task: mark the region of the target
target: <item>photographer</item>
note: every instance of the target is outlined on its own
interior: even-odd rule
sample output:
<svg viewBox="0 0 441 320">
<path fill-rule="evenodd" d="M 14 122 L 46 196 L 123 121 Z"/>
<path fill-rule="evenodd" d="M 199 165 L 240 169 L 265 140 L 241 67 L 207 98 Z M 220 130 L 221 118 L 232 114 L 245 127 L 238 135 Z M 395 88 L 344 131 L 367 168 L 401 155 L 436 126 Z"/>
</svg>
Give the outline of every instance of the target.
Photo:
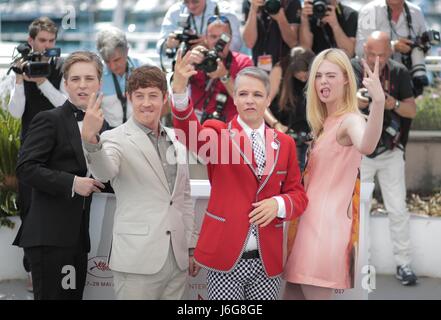
<svg viewBox="0 0 441 320">
<path fill-rule="evenodd" d="M 195 46 L 204 43 L 204 36 L 207 26 L 206 22 L 208 18 L 214 15 L 222 15 L 227 16 L 231 26 L 232 34 L 231 48 L 235 51 L 239 51 L 242 45 L 242 41 L 240 33 L 240 24 L 238 19 L 227 2 L 219 2 L 212 0 L 184 0 L 176 3 L 169 8 L 165 16 L 161 26 L 160 37 L 157 44 L 158 53 L 162 55 L 166 49 L 175 49 L 179 46 L 180 42 L 177 38 L 176 31 L 183 27 L 182 24 L 186 25 L 183 31 L 198 37 L 189 41 L 189 46 Z"/>
<path fill-rule="evenodd" d="M 137 59 L 128 56 L 129 46 L 124 32 L 117 28 L 108 28 L 99 32 L 97 36 L 97 50 L 104 61 L 106 66 L 103 75 L 103 80 L 102 89 L 104 96 L 102 105 L 102 109 L 105 119 L 109 124 L 113 128 L 125 123 L 132 114 L 132 106 L 126 97 L 126 84 L 133 69 L 138 67 L 144 64 L 155 65 L 150 59 L 141 62 Z"/>
<path fill-rule="evenodd" d="M 414 92 L 415 97 L 421 94 L 426 83 L 425 67 L 424 54 L 415 46 L 417 39 L 421 37 L 426 30 L 424 18 L 420 8 L 416 5 L 407 1 L 401 0 L 376 0 L 367 4 L 360 10 L 359 17 L 357 36 L 356 54 L 361 57 L 363 53 L 363 45 L 370 34 L 376 30 L 381 30 L 387 32 L 391 39 L 391 44 L 393 52 L 393 59 L 405 65 L 409 71 L 412 71 L 412 66 L 422 64 L 423 69 L 418 72 L 412 72 Z"/>
<path fill-rule="evenodd" d="M 376 55 L 380 60 L 380 79 L 386 96 L 384 109 L 385 109 L 383 129 L 379 142 L 373 154 L 362 158 L 361 173 L 362 182 L 374 182 L 374 177 L 377 176 L 390 223 L 390 230 L 395 261 L 397 265 L 396 277 L 400 280 L 403 285 L 412 285 L 416 283 L 417 278 L 411 268 L 411 245 L 409 231 L 409 213 L 406 208 L 405 162 L 404 157 L 405 149 L 409 132 L 411 119 L 416 116 L 416 105 L 413 96 L 410 76 L 405 66 L 391 59 L 390 36 L 384 32 L 375 31 L 368 38 L 364 46 L 364 58 L 369 66 L 374 65 Z M 361 84 L 363 78 L 364 70 L 360 59 L 353 59 L 352 62 L 359 88 L 357 95 L 360 109 L 365 113 L 369 112 L 369 98 Z"/>
<path fill-rule="evenodd" d="M 66 100 L 66 96 L 62 79 L 62 73 L 61 69 L 63 60 L 60 58 L 50 58 L 43 55 L 40 62 L 48 62 L 50 74 L 46 77 L 30 77 L 25 73 L 20 74 L 16 73 L 12 75 L 15 77 L 15 86 L 12 91 L 10 100 L 8 106 L 8 110 L 14 118 L 21 118 L 22 125 L 21 132 L 21 138 L 22 144 L 30 123 L 35 115 L 41 111 L 51 109 L 62 105 Z M 48 49 L 54 48 L 58 31 L 57 27 L 53 21 L 46 17 L 42 17 L 33 21 L 29 27 L 29 32 L 28 43 L 32 50 L 32 53 L 43 53 Z M 21 70 L 28 61 L 19 61 L 16 67 Z"/>
<path fill-rule="evenodd" d="M 309 144 L 312 139 L 309 126 L 306 117 L 306 108 L 305 89 L 307 81 L 309 77 L 309 69 L 315 56 L 311 50 L 300 47 L 296 47 L 291 50 L 289 57 L 285 58 L 274 67 L 270 74 L 271 88 L 270 96 L 273 100 L 270 106 L 265 113 L 265 120 L 272 128 L 288 134 L 294 139 L 296 143 L 298 163 L 301 171 L 303 172 L 305 166 L 306 154 Z"/>
<path fill-rule="evenodd" d="M 230 50 L 230 43 L 227 38 L 231 37 L 231 31 L 229 19 L 224 16 L 211 16 L 207 22 L 207 32 L 206 36 L 207 42 L 206 46 L 198 46 L 191 50 L 191 60 L 199 72 L 190 79 L 190 84 L 191 96 L 194 106 L 196 114 L 201 123 L 210 118 L 215 118 L 228 123 L 237 113 L 233 100 L 234 79 L 239 71 L 245 68 L 253 65 L 252 60 L 247 56 L 241 53 Z"/>
<path fill-rule="evenodd" d="M 272 0 L 268 1 L 262 0 L 245 0 L 243 3 L 243 12 L 245 19 L 245 25 L 243 31 L 243 38 L 247 47 L 252 49 L 252 53 L 254 64 L 260 68 L 268 72 L 284 57 L 289 54 L 289 49 L 297 45 L 298 37 L 298 26 L 300 22 L 299 16 L 301 7 L 299 0 Z"/>
<path fill-rule="evenodd" d="M 349 57 L 353 57 L 355 52 L 355 44 L 358 15 L 356 11 L 349 7 L 340 3 L 338 0 L 305 0 L 301 15 L 300 32 L 300 46 L 311 49 L 316 55 L 327 48 L 338 48 L 344 50 Z"/>
<path fill-rule="evenodd" d="M 61 106 L 66 100 L 61 68 L 63 63 L 62 58 L 50 58 L 43 55 L 46 50 L 54 48 L 58 31 L 57 27 L 53 21 L 46 17 L 41 17 L 34 20 L 29 26 L 29 31 L 28 44 L 30 47 L 25 50 L 30 51 L 28 55 L 41 55 L 40 62 L 48 63 L 49 75 L 46 77 L 31 77 L 25 73 L 13 73 L 15 86 L 12 90 L 9 103 L 7 108 L 11 115 L 16 118 L 21 118 L 21 130 L 20 139 L 23 146 L 31 121 L 39 112 Z M 19 181 L 18 200 L 18 205 L 22 224 L 28 214 L 31 202 L 31 198 L 32 188 L 24 184 Z M 23 261 L 24 269 L 29 273 L 28 291 L 33 291 L 30 273 L 31 267 L 26 256 L 24 256 Z M 24 65 L 29 66 L 30 61 L 24 61 L 21 59 L 14 66 L 18 72 L 22 72 Z M 13 244 L 17 246 L 21 233 L 21 228 Z"/>
</svg>

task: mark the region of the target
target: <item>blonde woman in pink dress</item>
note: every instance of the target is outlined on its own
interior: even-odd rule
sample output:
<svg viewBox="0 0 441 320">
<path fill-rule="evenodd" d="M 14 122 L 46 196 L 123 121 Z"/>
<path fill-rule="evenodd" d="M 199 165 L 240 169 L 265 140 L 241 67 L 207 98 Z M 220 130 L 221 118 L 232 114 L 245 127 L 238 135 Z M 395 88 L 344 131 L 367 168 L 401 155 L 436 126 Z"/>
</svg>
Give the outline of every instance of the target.
<svg viewBox="0 0 441 320">
<path fill-rule="evenodd" d="M 307 118 L 313 133 L 314 139 L 304 177 L 304 182 L 309 202 L 307 209 L 294 227 L 296 236 L 292 238 L 293 245 L 289 250 L 283 278 L 287 281 L 283 299 L 330 299 L 333 290 L 353 287 L 353 268 L 356 257 L 358 229 L 359 187 L 357 183 L 362 155 L 367 155 L 373 152 L 380 137 L 383 119 L 385 97 L 379 78 L 379 66 L 378 57 L 373 71 L 364 63 L 365 76 L 363 82 L 372 99 L 370 115 L 367 119 L 359 113 L 356 95 L 356 82 L 350 61 L 345 53 L 338 49 L 329 49 L 320 53 L 315 59 L 311 67 L 307 91 Z"/>
</svg>

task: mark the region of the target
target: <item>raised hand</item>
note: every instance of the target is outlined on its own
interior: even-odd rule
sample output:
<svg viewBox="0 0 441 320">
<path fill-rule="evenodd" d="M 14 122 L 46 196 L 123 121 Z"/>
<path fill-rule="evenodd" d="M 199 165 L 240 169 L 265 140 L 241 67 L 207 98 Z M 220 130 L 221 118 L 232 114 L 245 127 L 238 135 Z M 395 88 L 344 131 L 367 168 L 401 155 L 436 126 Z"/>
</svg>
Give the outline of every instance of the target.
<svg viewBox="0 0 441 320">
<path fill-rule="evenodd" d="M 374 67 L 374 71 L 371 70 L 368 65 L 364 59 L 362 60 L 364 68 L 364 77 L 362 82 L 364 86 L 368 91 L 370 96 L 375 104 L 379 104 L 384 107 L 385 95 L 381 83 L 379 76 L 379 57 L 377 56 Z"/>
<path fill-rule="evenodd" d="M 192 51 L 189 50 L 183 58 L 182 55 L 182 51 L 180 48 L 177 53 L 177 57 L 174 69 L 173 80 L 172 87 L 173 93 L 185 93 L 189 78 L 197 73 L 194 66 L 191 62 Z"/>
<path fill-rule="evenodd" d="M 95 92 L 90 96 L 83 122 L 82 131 L 82 139 L 90 143 L 96 143 L 98 142 L 96 137 L 99 133 L 103 125 L 104 119 L 103 113 L 101 109 L 101 105 L 103 98 L 102 92 L 97 98 Z"/>
</svg>

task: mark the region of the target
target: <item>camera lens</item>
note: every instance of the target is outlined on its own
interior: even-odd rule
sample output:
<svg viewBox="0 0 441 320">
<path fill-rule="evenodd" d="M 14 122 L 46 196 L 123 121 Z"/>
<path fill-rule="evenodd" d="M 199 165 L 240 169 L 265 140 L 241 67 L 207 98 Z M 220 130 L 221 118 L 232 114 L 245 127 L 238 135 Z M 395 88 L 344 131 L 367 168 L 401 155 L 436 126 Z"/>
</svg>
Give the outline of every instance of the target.
<svg viewBox="0 0 441 320">
<path fill-rule="evenodd" d="M 327 1 L 321 0 L 316 0 L 318 1 L 313 1 L 313 16 L 317 18 L 317 19 L 321 19 L 326 15 L 327 7 L 328 4 Z"/>
<path fill-rule="evenodd" d="M 281 7 L 280 1 L 278 0 L 267 0 L 264 5 L 264 8 L 267 13 L 271 15 L 273 15 L 278 13 Z"/>
</svg>

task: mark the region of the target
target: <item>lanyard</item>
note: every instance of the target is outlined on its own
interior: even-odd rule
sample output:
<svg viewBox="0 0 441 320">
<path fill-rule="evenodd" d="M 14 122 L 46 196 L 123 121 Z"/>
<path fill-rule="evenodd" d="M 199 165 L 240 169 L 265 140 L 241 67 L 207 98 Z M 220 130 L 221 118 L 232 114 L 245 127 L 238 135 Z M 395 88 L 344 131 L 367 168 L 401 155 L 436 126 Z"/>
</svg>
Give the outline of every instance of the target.
<svg viewBox="0 0 441 320">
<path fill-rule="evenodd" d="M 200 28 L 200 32 L 199 30 L 198 35 L 201 35 L 203 32 L 204 23 L 206 10 L 207 6 L 207 3 L 204 8 L 204 10 L 202 14 Z M 197 32 L 197 27 L 195 19 L 193 14 L 190 14 L 191 19 L 196 32 Z"/>
<path fill-rule="evenodd" d="M 123 117 L 122 121 L 124 124 L 127 120 L 127 97 L 122 92 L 115 74 L 113 73 L 112 72 L 112 76 L 118 100 L 120 101 L 122 106 L 123 112 Z M 129 69 L 129 64 L 128 60 L 126 65 L 125 80 L 125 88 L 127 88 L 128 77 Z"/>
<path fill-rule="evenodd" d="M 413 28 L 412 22 L 412 18 L 410 12 L 410 11 L 406 3 L 407 2 L 404 2 L 404 6 L 406 21 L 407 22 L 408 34 L 407 38 L 411 39 L 411 33 L 416 34 Z M 398 40 L 400 37 L 392 23 L 392 13 L 391 9 L 388 5 L 387 7 L 387 11 L 389 24 L 391 30 L 390 37 L 392 40 L 392 33 L 393 33 L 397 36 Z"/>
</svg>

